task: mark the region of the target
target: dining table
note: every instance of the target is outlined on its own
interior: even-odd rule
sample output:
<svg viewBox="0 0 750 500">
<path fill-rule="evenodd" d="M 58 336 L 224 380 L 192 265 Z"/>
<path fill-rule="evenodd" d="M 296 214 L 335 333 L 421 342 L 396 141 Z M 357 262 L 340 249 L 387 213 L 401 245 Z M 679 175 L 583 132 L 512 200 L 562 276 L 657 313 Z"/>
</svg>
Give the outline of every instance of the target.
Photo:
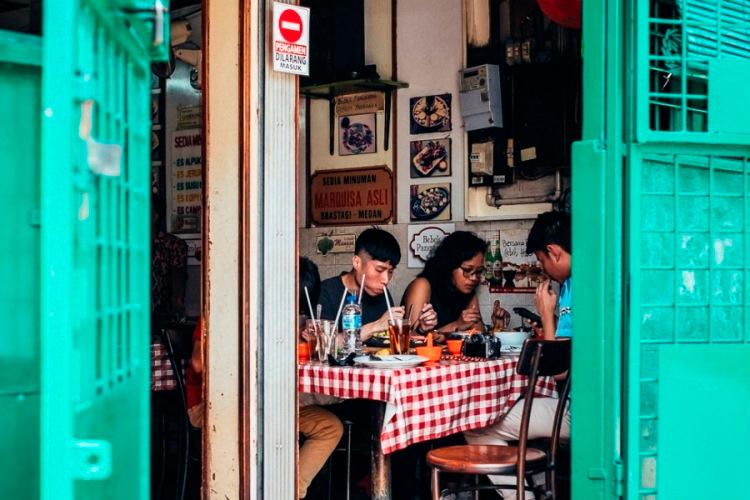
<svg viewBox="0 0 750 500">
<path fill-rule="evenodd" d="M 456 433 L 485 427 L 496 422 L 507 413 L 523 394 L 528 384 L 528 378 L 516 373 L 518 354 L 508 354 L 496 359 L 474 358 L 444 355 L 439 361 L 406 368 L 383 368 L 368 366 L 332 366 L 317 360 L 298 364 L 298 392 L 330 396 L 343 399 L 366 399 L 378 402 L 373 433 L 372 468 L 372 498 L 380 500 L 391 499 L 389 454 L 413 444 L 432 440 Z M 551 378 L 539 378 L 535 388 L 535 397 L 556 397 L 555 381 Z"/>
</svg>

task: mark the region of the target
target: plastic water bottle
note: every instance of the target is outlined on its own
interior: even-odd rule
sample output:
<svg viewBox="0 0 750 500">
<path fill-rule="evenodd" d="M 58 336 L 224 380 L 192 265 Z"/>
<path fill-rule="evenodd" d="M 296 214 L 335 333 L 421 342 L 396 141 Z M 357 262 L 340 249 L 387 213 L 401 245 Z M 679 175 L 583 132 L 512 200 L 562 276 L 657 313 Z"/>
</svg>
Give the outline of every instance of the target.
<svg viewBox="0 0 750 500">
<path fill-rule="evenodd" d="M 348 356 L 349 354 L 362 351 L 362 344 L 360 338 L 360 331 L 362 323 L 362 311 L 361 307 L 357 302 L 356 294 L 349 294 L 346 299 L 346 303 L 342 311 L 342 322 L 344 342 L 343 349 L 343 355 Z"/>
</svg>

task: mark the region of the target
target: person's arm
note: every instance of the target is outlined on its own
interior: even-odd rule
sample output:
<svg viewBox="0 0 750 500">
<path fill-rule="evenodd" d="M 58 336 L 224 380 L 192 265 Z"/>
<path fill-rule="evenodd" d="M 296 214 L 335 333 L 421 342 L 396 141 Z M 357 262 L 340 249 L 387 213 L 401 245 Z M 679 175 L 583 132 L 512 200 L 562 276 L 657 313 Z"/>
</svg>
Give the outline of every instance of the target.
<svg viewBox="0 0 750 500">
<path fill-rule="evenodd" d="M 202 374 L 203 370 L 203 351 L 202 324 L 202 320 L 199 320 L 193 335 L 193 348 L 190 362 L 193 370 L 196 374 Z"/>
<path fill-rule="evenodd" d="M 483 322 L 478 304 L 478 300 L 475 294 L 466 309 L 462 311 L 458 319 L 441 327 L 438 331 L 443 332 L 463 331 L 473 327 L 482 332 L 485 332 L 485 326 Z"/>
<path fill-rule="evenodd" d="M 542 320 L 543 338 L 547 340 L 556 338 L 557 320 L 555 314 L 555 310 L 558 300 L 558 295 L 550 286 L 550 281 L 546 280 L 537 287 L 535 297 L 536 308 Z"/>
<path fill-rule="evenodd" d="M 381 331 L 388 330 L 388 322 L 390 318 L 389 312 L 387 310 L 380 318 L 362 326 L 360 330 L 360 337 L 363 342 L 374 334 Z M 404 308 L 401 306 L 391 308 L 391 313 L 395 319 L 401 319 L 404 315 Z"/>
<path fill-rule="evenodd" d="M 412 331 L 418 334 L 423 334 L 432 330 L 437 325 L 437 315 L 430 303 L 431 295 L 431 287 L 429 281 L 424 278 L 416 278 L 408 286 L 403 298 L 402 303 L 407 311 L 411 306 L 411 314 L 410 319 L 412 326 Z"/>
</svg>

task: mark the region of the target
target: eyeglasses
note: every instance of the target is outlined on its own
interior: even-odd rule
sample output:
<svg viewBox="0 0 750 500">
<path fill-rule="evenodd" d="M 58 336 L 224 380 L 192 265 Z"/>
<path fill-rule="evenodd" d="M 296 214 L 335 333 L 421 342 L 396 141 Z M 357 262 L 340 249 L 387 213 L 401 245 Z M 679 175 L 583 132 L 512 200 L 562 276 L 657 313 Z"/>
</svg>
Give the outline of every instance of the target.
<svg viewBox="0 0 750 500">
<path fill-rule="evenodd" d="M 480 279 L 485 275 L 486 271 L 486 267 L 480 267 L 475 269 L 469 268 L 460 267 L 463 274 L 464 278 L 469 279 L 473 277 Z"/>
</svg>

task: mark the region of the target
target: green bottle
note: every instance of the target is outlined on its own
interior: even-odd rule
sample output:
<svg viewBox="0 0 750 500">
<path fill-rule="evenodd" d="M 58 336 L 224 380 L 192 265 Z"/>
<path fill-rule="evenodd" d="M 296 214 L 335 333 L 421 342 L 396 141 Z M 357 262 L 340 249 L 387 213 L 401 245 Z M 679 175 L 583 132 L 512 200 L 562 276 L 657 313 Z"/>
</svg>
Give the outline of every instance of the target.
<svg viewBox="0 0 750 500">
<path fill-rule="evenodd" d="M 503 259 L 502 255 L 501 250 L 500 240 L 495 240 L 495 249 L 493 259 L 493 265 L 492 269 L 493 277 L 497 282 L 502 282 L 503 263 Z"/>
<path fill-rule="evenodd" d="M 492 249 L 492 243 L 488 244 L 484 259 L 485 273 L 485 279 L 488 283 L 492 279 L 493 275 L 493 269 L 494 257 Z"/>
</svg>

